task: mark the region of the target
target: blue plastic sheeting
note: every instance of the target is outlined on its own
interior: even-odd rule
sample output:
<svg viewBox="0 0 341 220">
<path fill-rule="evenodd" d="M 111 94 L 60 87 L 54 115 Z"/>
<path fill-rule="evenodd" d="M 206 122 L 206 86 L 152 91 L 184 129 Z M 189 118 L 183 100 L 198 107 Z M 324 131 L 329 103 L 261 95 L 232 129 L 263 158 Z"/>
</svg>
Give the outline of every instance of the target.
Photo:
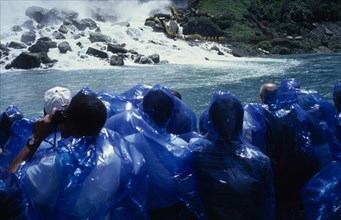
<svg viewBox="0 0 341 220">
<path fill-rule="evenodd" d="M 126 100 L 121 96 L 114 92 L 99 92 L 98 94 L 97 92 L 97 97 L 103 102 L 107 109 L 107 118 L 109 118 L 114 115 L 124 111 L 130 110 L 135 107 L 134 106 L 130 101 Z"/>
<path fill-rule="evenodd" d="M 266 134 L 265 111 L 262 105 L 261 104 L 253 103 L 249 103 L 244 106 L 244 116 L 243 131 L 243 135 L 246 141 L 251 144 L 257 147 L 264 153 L 266 153 L 267 149 L 266 148 Z"/>
<path fill-rule="evenodd" d="M 303 204 L 301 200 L 300 193 L 302 188 L 310 178 L 320 170 L 323 165 L 332 160 L 328 153 L 328 147 L 312 144 L 312 139 L 310 126 L 312 125 L 309 120 L 307 113 L 297 104 L 298 96 L 294 88 L 283 83 L 279 85 L 277 89 L 272 93 L 265 112 L 267 144 L 267 155 L 270 157 L 274 174 L 276 197 L 276 214 L 278 219 L 294 219 L 301 218 L 301 214 L 303 209 Z"/>
<path fill-rule="evenodd" d="M 124 219 L 139 219 L 148 218 L 145 209 L 144 211 L 146 194 L 147 190 L 146 185 L 147 178 L 144 160 L 141 154 L 134 146 L 123 140 L 121 136 L 115 132 L 103 128 L 101 132 L 97 137 L 85 137 L 77 139 L 70 138 L 62 140 L 58 142 L 58 147 L 55 152 L 50 152 L 41 157 L 37 156 L 26 162 L 19 170 L 17 175 L 27 187 L 31 197 L 35 204 L 38 213 L 39 219 L 105 219 L 111 216 L 119 216 Z"/>
<path fill-rule="evenodd" d="M 194 165 L 198 179 L 199 190 L 208 214 L 209 219 L 274 219 L 274 196 L 273 179 L 270 161 L 268 157 L 257 148 L 244 141 L 242 137 L 243 111 L 242 105 L 234 95 L 228 92 L 222 92 L 220 91 L 213 94 L 209 107 L 204 112 L 207 123 L 203 124 L 207 131 L 207 139 L 202 139 L 191 144 L 190 148 L 194 151 L 195 155 Z"/>
<path fill-rule="evenodd" d="M 33 204 L 24 188 L 23 184 L 20 181 L 16 176 L 0 166 L 0 219 L 26 219 L 28 220 L 36 218 L 35 211 Z"/>
<path fill-rule="evenodd" d="M 198 197 L 197 191 L 196 182 L 191 165 L 192 161 L 192 155 L 190 150 L 186 141 L 174 135 L 168 133 L 165 127 L 166 123 L 156 124 L 153 118 L 139 109 L 135 109 L 117 114 L 107 120 L 105 126 L 121 134 L 127 140 L 131 143 L 135 144 L 145 158 L 150 179 L 149 181 L 147 205 L 148 209 L 157 209 L 169 207 L 175 205 L 181 201 L 185 203 L 189 210 L 198 217 L 202 217 L 204 213 L 202 205 Z M 187 133 L 188 140 L 198 136 L 194 133 Z M 159 89 L 164 90 L 160 87 L 153 89 Z"/>
<path fill-rule="evenodd" d="M 10 130 L 12 126 L 13 123 L 17 120 L 19 120 L 23 118 L 23 113 L 14 105 L 10 105 L 10 106 L 6 108 L 4 112 L 0 115 L 0 148 L 2 148 L 4 146 L 8 139 L 10 135 Z"/>
<path fill-rule="evenodd" d="M 324 219 L 328 219 L 332 220 L 340 219 L 341 215 L 341 157 L 328 165 L 312 178 L 309 181 L 304 187 L 302 191 L 302 197 L 306 214 L 307 220 Z"/>
<path fill-rule="evenodd" d="M 310 136 L 313 145 L 329 145 L 330 150 L 328 150 L 331 154 L 334 160 L 341 151 L 341 140 L 339 139 L 337 113 L 335 110 L 335 107 L 316 91 L 304 89 L 296 86 L 292 87 L 293 83 L 298 80 L 292 79 L 285 79 L 281 81 L 280 87 L 288 87 L 297 93 L 297 102 L 300 107 L 308 113 L 310 120 L 310 129 L 312 134 Z"/>
<path fill-rule="evenodd" d="M 171 98 L 174 105 L 171 115 L 165 126 L 168 132 L 174 134 L 184 134 L 188 132 L 197 131 L 196 116 L 194 112 L 186 103 L 175 96 L 172 93 L 169 89 L 161 85 L 157 84 L 153 86 L 142 84 L 138 84 L 129 90 L 121 94 L 124 99 L 132 103 L 136 108 L 143 109 L 141 107 L 144 95 L 150 90 L 160 89 L 165 93 Z"/>
<path fill-rule="evenodd" d="M 153 86 L 152 85 L 142 84 L 137 84 L 137 85 L 122 93 L 121 94 L 122 97 L 126 100 L 132 102 L 136 109 L 141 104 L 144 96 Z"/>
</svg>

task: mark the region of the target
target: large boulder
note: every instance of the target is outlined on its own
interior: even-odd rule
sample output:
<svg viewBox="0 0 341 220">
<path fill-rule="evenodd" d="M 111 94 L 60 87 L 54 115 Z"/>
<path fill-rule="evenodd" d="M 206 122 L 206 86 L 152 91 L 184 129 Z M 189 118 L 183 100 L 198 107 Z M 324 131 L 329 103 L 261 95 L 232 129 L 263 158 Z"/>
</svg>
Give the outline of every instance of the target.
<svg viewBox="0 0 341 220">
<path fill-rule="evenodd" d="M 171 33 L 178 34 L 179 30 L 178 24 L 173 20 L 170 20 L 168 24 L 167 23 L 168 27 L 168 28 Z"/>
<path fill-rule="evenodd" d="M 91 47 L 90 46 L 87 50 L 86 54 L 101 58 L 105 59 L 109 57 L 107 53 L 97 49 Z"/>
<path fill-rule="evenodd" d="M 122 56 L 112 55 L 110 59 L 110 65 L 115 66 L 122 66 L 124 65 L 124 61 Z"/>
<path fill-rule="evenodd" d="M 36 38 L 36 33 L 34 31 L 30 31 L 28 32 L 27 32 L 23 34 L 22 34 L 21 38 L 21 42 L 26 43 L 24 44 L 28 44 L 34 42 Z"/>
<path fill-rule="evenodd" d="M 39 23 L 44 24 L 48 24 L 48 17 L 49 9 L 48 9 L 41 7 L 36 6 L 32 6 L 28 8 L 27 8 L 25 12 L 25 15 L 33 19 Z"/>
<path fill-rule="evenodd" d="M 13 60 L 10 67 L 14 68 L 27 69 L 35 68 L 40 67 L 41 63 L 41 59 L 40 55 L 36 53 L 23 52 Z"/>
<path fill-rule="evenodd" d="M 207 17 L 197 17 L 199 18 L 194 18 L 187 23 L 183 25 L 183 34 L 186 35 L 191 35 L 198 34 L 205 37 L 219 37 L 224 35 L 224 33 L 219 26 L 212 21 L 211 18 Z"/>
<path fill-rule="evenodd" d="M 11 30 L 14 32 L 18 32 L 22 31 L 22 29 L 20 25 L 16 25 L 12 26 Z"/>
<path fill-rule="evenodd" d="M 48 18 L 50 23 L 57 23 L 61 22 L 65 20 L 75 19 L 78 17 L 78 13 L 70 9 L 63 8 L 59 8 L 55 7 L 51 9 L 48 14 Z"/>
<path fill-rule="evenodd" d="M 91 30 L 96 29 L 97 27 L 97 23 L 93 20 L 89 18 L 85 18 L 80 20 L 85 24 L 86 28 L 87 27 Z"/>
<path fill-rule="evenodd" d="M 107 51 L 111 51 L 111 52 L 116 54 L 119 53 L 127 53 L 128 51 L 128 50 L 119 45 L 112 44 L 108 44 L 107 49 Z"/>
<path fill-rule="evenodd" d="M 53 48 L 57 48 L 57 42 L 52 41 L 51 38 L 47 37 L 41 37 L 43 38 L 39 38 L 37 41 L 37 42 L 42 41 L 43 41 L 48 44 L 48 45 L 50 49 Z"/>
<path fill-rule="evenodd" d="M 72 50 L 69 43 L 66 41 L 61 42 L 58 46 L 58 50 L 59 48 L 60 53 L 66 53 L 68 51 L 72 51 Z"/>
<path fill-rule="evenodd" d="M 67 34 L 68 30 L 67 26 L 65 25 L 61 25 L 58 30 L 60 32 L 63 34 Z"/>
<path fill-rule="evenodd" d="M 91 32 L 89 36 L 89 41 L 90 39 L 91 43 L 98 42 L 102 42 L 109 43 L 113 40 L 110 37 L 101 33 L 93 32 Z"/>
<path fill-rule="evenodd" d="M 156 64 L 160 62 L 160 58 L 159 54 L 153 54 L 147 57 L 150 58 L 153 62 L 154 63 Z"/>
<path fill-rule="evenodd" d="M 8 45 L 9 48 L 20 49 L 28 48 L 27 47 L 27 45 L 21 42 L 11 41 Z"/>
<path fill-rule="evenodd" d="M 28 50 L 32 53 L 47 52 L 49 52 L 49 48 L 50 48 L 48 43 L 44 41 L 37 41 L 37 42 L 28 48 Z"/>
<path fill-rule="evenodd" d="M 52 34 L 52 36 L 56 39 L 66 39 L 66 38 L 63 34 L 58 31 L 54 31 Z"/>
<path fill-rule="evenodd" d="M 1 43 L 0 44 L 0 57 L 4 56 L 8 56 L 9 54 L 10 49 L 5 45 Z"/>
</svg>

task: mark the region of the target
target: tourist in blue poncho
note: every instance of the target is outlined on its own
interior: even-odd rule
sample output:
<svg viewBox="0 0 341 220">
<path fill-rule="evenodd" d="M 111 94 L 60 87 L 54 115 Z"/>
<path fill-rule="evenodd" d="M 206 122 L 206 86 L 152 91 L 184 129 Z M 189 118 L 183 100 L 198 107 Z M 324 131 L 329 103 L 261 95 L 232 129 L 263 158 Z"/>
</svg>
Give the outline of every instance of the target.
<svg viewBox="0 0 341 220">
<path fill-rule="evenodd" d="M 268 157 L 257 148 L 244 141 L 242 137 L 243 113 L 243 107 L 240 101 L 232 94 L 228 92 L 215 92 L 208 107 L 205 111 L 207 120 L 205 127 L 207 130 L 206 138 L 195 142 L 191 145 L 191 149 L 195 152 L 194 166 L 198 180 L 198 186 L 201 197 L 207 210 L 208 219 L 274 219 L 274 202 L 273 179 L 270 161 Z"/>
<path fill-rule="evenodd" d="M 197 193 L 196 183 L 191 166 L 192 155 L 190 150 L 186 141 L 179 137 L 168 132 L 166 126 L 176 106 L 172 93 L 166 88 L 160 85 L 156 85 L 145 94 L 139 107 L 113 116 L 107 120 L 105 127 L 109 128 L 121 134 L 127 140 L 135 145 L 141 152 L 145 158 L 149 176 L 147 206 L 152 219 L 179 219 L 185 216 L 189 216 L 198 218 L 202 218 L 205 214 Z"/>
<path fill-rule="evenodd" d="M 266 100 L 265 115 L 266 122 L 267 154 L 271 160 L 274 178 L 276 197 L 276 217 L 279 219 L 304 219 L 303 204 L 300 195 L 302 188 L 306 182 L 331 160 L 328 145 L 323 140 L 323 134 L 317 132 L 315 136 L 312 136 L 312 129 L 315 124 L 311 122 L 306 111 L 303 110 L 297 103 L 297 93 L 293 87 L 286 83 L 281 83 L 270 95 Z M 324 145 L 316 144 L 318 143 L 325 143 Z"/>
<path fill-rule="evenodd" d="M 144 159 L 134 146 L 123 140 L 120 135 L 107 129 L 102 129 L 106 119 L 107 113 L 106 109 L 102 102 L 91 93 L 84 91 L 73 97 L 69 106 L 61 111 L 54 110 L 42 119 L 36 121 L 33 125 L 32 133 L 22 149 L 9 167 L 10 171 L 15 173 L 27 188 L 37 210 L 38 219 L 115 219 L 119 218 L 127 219 L 148 218 L 144 208 L 146 188 L 144 188 L 147 176 L 144 167 Z M 39 157 L 33 157 L 42 142 L 56 127 L 60 128 L 62 139 L 58 143 L 58 148 Z"/>
</svg>

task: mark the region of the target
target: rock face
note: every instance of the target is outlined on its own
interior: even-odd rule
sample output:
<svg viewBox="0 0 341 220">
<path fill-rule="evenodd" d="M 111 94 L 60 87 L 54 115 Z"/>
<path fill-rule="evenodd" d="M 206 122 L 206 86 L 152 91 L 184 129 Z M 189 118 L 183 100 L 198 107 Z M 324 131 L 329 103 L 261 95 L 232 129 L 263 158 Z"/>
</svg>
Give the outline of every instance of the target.
<svg viewBox="0 0 341 220">
<path fill-rule="evenodd" d="M 52 8 L 51 10 L 41 7 L 35 6 L 31 6 L 25 11 L 25 15 L 31 18 L 40 24 L 47 25 L 51 24 L 55 24 L 64 20 L 77 18 L 78 17 L 78 13 L 74 11 L 68 9 L 56 8 Z"/>
<path fill-rule="evenodd" d="M 190 21 L 183 26 L 183 34 L 187 35 L 191 35 L 198 34 L 205 37 L 217 37 L 222 36 L 225 34 L 224 33 L 220 28 L 220 27 L 213 22 L 210 18 L 204 17 L 198 17 L 200 18 L 196 18 Z"/>
</svg>

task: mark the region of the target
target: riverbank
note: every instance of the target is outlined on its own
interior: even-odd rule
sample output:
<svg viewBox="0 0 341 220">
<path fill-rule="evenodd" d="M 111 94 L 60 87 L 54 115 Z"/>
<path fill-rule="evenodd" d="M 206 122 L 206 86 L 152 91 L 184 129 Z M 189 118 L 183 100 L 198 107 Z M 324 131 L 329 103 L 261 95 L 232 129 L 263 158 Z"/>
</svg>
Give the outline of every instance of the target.
<svg viewBox="0 0 341 220">
<path fill-rule="evenodd" d="M 304 2 L 298 1 L 292 1 L 289 3 L 281 0 L 269 1 L 260 0 L 238 1 L 227 0 L 221 1 L 212 1 L 188 0 L 186 7 L 177 7 L 174 19 L 181 25 L 183 34 L 194 37 L 201 36 L 210 40 L 217 40 L 232 49 L 231 53 L 235 56 L 254 56 L 272 54 L 296 54 L 341 52 L 341 18 L 340 14 L 341 6 L 338 2 L 333 0 L 326 3 L 320 0 Z"/>
</svg>

